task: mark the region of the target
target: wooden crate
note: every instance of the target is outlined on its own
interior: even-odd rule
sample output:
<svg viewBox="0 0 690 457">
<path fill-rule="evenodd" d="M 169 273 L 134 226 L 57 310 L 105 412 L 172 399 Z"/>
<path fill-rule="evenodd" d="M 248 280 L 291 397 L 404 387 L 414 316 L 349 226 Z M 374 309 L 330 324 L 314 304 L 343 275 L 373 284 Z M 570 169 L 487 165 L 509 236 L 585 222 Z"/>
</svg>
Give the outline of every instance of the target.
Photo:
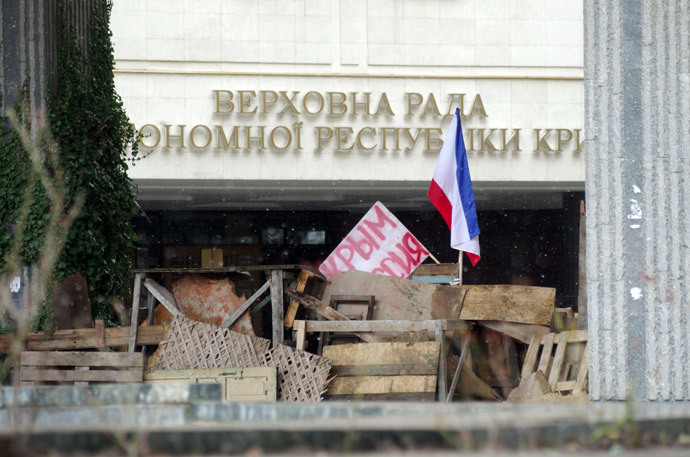
<svg viewBox="0 0 690 457">
<path fill-rule="evenodd" d="M 522 369 L 521 378 L 526 380 L 534 371 L 541 370 L 548 381 L 550 389 L 554 392 L 579 394 L 587 389 L 588 362 L 587 331 L 582 330 L 560 332 L 559 334 L 552 333 L 541 336 L 534 336 L 529 346 Z"/>
<path fill-rule="evenodd" d="M 249 368 L 241 368 L 178 370 L 156 370 L 144 372 L 144 382 L 148 384 L 175 383 L 193 384 L 198 383 L 216 383 L 221 385 L 222 393 L 222 400 L 227 401 L 270 401 L 275 402 L 277 398 L 277 372 L 275 367 L 253 367 Z"/>
<path fill-rule="evenodd" d="M 20 356 L 20 383 L 27 386 L 41 384 L 51 383 L 82 385 L 87 385 L 94 382 L 103 383 L 134 382 L 142 382 L 143 376 L 143 353 L 91 352 L 41 352 L 23 351 Z"/>
<path fill-rule="evenodd" d="M 437 375 L 440 350 L 440 342 L 422 342 L 420 343 L 371 343 L 328 346 L 323 348 L 323 356 L 333 362 L 332 372 L 337 377 L 330 383 L 327 393 L 329 399 L 350 400 L 434 400 L 436 393 Z"/>
</svg>

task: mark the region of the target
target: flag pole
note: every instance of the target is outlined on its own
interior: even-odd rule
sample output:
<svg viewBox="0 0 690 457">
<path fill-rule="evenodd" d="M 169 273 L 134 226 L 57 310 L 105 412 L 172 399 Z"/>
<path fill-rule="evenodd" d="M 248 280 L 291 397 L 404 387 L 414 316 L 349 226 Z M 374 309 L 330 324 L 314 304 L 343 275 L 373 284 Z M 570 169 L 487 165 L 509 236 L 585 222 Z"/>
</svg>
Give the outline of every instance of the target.
<svg viewBox="0 0 690 457">
<path fill-rule="evenodd" d="M 463 251 L 457 251 L 459 252 L 458 269 L 458 273 L 459 285 L 462 285 L 463 275 Z"/>
<path fill-rule="evenodd" d="M 429 256 L 436 264 L 440 264 L 440 263 L 435 257 L 432 253 L 429 252 Z"/>
</svg>

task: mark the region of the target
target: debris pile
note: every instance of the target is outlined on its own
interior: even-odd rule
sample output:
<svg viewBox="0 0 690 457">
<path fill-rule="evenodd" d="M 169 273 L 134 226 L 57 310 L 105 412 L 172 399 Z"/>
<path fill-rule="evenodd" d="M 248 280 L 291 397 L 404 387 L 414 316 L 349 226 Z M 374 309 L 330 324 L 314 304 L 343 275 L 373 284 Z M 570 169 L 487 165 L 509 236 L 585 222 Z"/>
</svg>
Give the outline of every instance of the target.
<svg viewBox="0 0 690 457">
<path fill-rule="evenodd" d="M 555 309 L 555 290 L 550 288 L 501 285 L 449 285 L 458 264 L 422 265 L 406 279 L 352 270 L 338 273 L 329 278 L 300 266 L 246 267 L 266 278 L 248 299 L 237 295 L 235 286 L 222 271 L 238 272 L 239 267 L 216 268 L 208 278 L 203 270 L 175 271 L 183 276 L 169 290 L 161 285 L 163 270 L 140 271 L 136 275 L 131 321 L 127 327 L 104 328 L 103 321 L 97 321 L 89 328 L 61 328 L 84 323 L 76 311 L 87 307 L 74 306 L 61 294 L 61 307 L 72 310 L 71 317 L 53 335 L 30 334 L 21 358 L 19 379 L 26 384 L 121 382 L 216 382 L 223 385 L 223 398 L 235 401 L 267 401 L 310 402 L 325 400 L 407 400 L 447 402 L 468 399 L 525 401 L 546 395 L 579 396 L 587 390 L 587 331 L 576 329 L 578 317 L 569 310 Z M 9 351 L 11 335 L 0 337 L 0 351 Z M 567 322 L 563 332 L 554 332 L 553 322 Z"/>
</svg>

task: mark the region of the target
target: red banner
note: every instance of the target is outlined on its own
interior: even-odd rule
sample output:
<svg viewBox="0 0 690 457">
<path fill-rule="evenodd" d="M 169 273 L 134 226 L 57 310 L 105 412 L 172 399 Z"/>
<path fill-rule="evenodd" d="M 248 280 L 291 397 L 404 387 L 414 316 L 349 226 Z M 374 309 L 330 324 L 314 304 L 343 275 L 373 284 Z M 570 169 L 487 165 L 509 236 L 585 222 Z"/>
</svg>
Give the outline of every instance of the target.
<svg viewBox="0 0 690 457">
<path fill-rule="evenodd" d="M 356 270 L 403 278 L 407 277 L 428 257 L 429 253 L 425 248 L 399 220 L 380 202 L 376 202 L 372 207 L 322 264 L 319 269 L 325 277 L 330 278 L 338 273 L 350 270 Z"/>
</svg>

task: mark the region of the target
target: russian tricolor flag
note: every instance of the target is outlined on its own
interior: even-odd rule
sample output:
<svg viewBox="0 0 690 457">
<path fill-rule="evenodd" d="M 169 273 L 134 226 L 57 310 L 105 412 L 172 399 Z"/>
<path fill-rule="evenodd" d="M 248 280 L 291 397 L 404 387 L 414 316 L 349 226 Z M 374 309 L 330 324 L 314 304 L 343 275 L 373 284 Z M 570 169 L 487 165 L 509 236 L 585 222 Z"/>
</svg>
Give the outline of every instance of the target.
<svg viewBox="0 0 690 457">
<path fill-rule="evenodd" d="M 478 227 L 475 203 L 460 119 L 460 112 L 457 108 L 442 147 L 428 193 L 428 198 L 441 214 L 451 231 L 451 247 L 465 252 L 474 267 L 480 258 L 480 250 L 478 236 L 480 232 Z"/>
</svg>

